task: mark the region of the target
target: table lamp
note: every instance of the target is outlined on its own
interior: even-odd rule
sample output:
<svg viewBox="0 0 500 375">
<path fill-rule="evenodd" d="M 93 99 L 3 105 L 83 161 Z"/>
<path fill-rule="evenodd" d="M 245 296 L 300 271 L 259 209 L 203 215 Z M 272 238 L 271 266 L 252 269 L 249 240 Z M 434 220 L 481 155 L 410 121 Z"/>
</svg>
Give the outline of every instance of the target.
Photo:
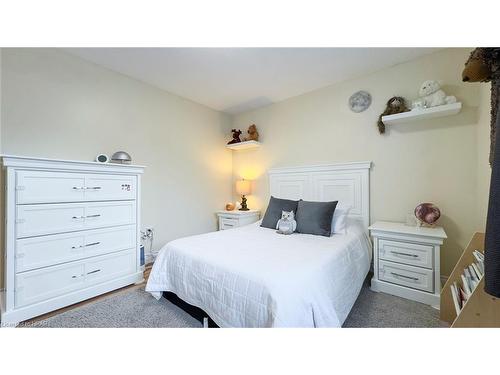
<svg viewBox="0 0 500 375">
<path fill-rule="evenodd" d="M 241 194 L 241 208 L 239 208 L 239 210 L 244 211 L 248 211 L 249 209 L 247 206 L 247 200 L 245 196 L 246 195 L 250 194 L 251 190 L 251 182 L 248 180 L 241 179 L 243 180 L 240 180 L 236 181 L 236 191 L 240 196 Z"/>
</svg>

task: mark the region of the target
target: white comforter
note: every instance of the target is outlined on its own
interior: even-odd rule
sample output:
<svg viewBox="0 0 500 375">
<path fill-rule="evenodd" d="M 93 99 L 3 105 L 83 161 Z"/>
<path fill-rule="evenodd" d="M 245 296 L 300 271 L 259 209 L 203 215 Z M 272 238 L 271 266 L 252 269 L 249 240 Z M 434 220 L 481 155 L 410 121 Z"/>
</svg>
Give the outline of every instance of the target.
<svg viewBox="0 0 500 375">
<path fill-rule="evenodd" d="M 239 228 L 188 237 L 172 241 L 162 248 L 154 265 L 146 287 L 158 300 L 163 291 L 171 291 L 186 302 L 201 308 L 221 327 L 340 327 L 354 304 L 370 266 L 371 249 L 368 237 L 360 226 L 350 223 L 347 234 L 326 237 L 302 234 L 280 235 L 274 230 L 263 228 L 257 223 Z"/>
</svg>

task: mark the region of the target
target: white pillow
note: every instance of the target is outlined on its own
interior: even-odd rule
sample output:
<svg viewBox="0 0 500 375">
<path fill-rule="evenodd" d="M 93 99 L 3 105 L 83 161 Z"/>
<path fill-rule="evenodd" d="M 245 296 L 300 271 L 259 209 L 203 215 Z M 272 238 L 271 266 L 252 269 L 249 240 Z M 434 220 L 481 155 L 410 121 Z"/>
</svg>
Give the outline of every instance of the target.
<svg viewBox="0 0 500 375">
<path fill-rule="evenodd" d="M 337 206 L 335 209 L 334 214 L 332 218 L 331 230 L 331 234 L 345 234 L 346 232 L 346 223 L 348 214 L 351 208 L 351 206 Z"/>
</svg>

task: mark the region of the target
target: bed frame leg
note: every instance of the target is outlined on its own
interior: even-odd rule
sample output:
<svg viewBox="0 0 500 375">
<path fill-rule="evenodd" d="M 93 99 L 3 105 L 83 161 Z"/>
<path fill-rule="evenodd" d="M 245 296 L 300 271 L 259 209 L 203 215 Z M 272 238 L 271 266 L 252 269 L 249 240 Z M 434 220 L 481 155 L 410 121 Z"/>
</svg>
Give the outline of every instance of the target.
<svg viewBox="0 0 500 375">
<path fill-rule="evenodd" d="M 209 328 L 208 323 L 208 317 L 204 317 L 203 320 L 203 328 Z"/>
</svg>

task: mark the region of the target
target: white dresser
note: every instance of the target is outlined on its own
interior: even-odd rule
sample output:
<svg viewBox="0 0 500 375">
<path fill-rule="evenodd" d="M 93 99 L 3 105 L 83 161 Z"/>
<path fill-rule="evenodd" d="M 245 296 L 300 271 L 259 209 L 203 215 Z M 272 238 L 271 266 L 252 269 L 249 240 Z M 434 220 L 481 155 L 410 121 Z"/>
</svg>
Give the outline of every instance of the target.
<svg viewBox="0 0 500 375">
<path fill-rule="evenodd" d="M 143 276 L 140 260 L 140 181 L 144 168 L 139 166 L 70 161 L 10 156 L 2 156 L 5 187 L 5 236 L 4 289 L 1 294 L 1 313 L 2 325 L 13 324 L 142 280 Z"/>
<path fill-rule="evenodd" d="M 447 236 L 444 230 L 440 227 L 432 227 L 434 228 L 409 226 L 402 223 L 386 222 L 379 221 L 369 227 L 374 243 L 374 275 L 371 281 L 371 289 L 377 292 L 384 292 L 431 305 L 439 310 L 441 285 L 440 278 L 440 247 Z"/>
</svg>

